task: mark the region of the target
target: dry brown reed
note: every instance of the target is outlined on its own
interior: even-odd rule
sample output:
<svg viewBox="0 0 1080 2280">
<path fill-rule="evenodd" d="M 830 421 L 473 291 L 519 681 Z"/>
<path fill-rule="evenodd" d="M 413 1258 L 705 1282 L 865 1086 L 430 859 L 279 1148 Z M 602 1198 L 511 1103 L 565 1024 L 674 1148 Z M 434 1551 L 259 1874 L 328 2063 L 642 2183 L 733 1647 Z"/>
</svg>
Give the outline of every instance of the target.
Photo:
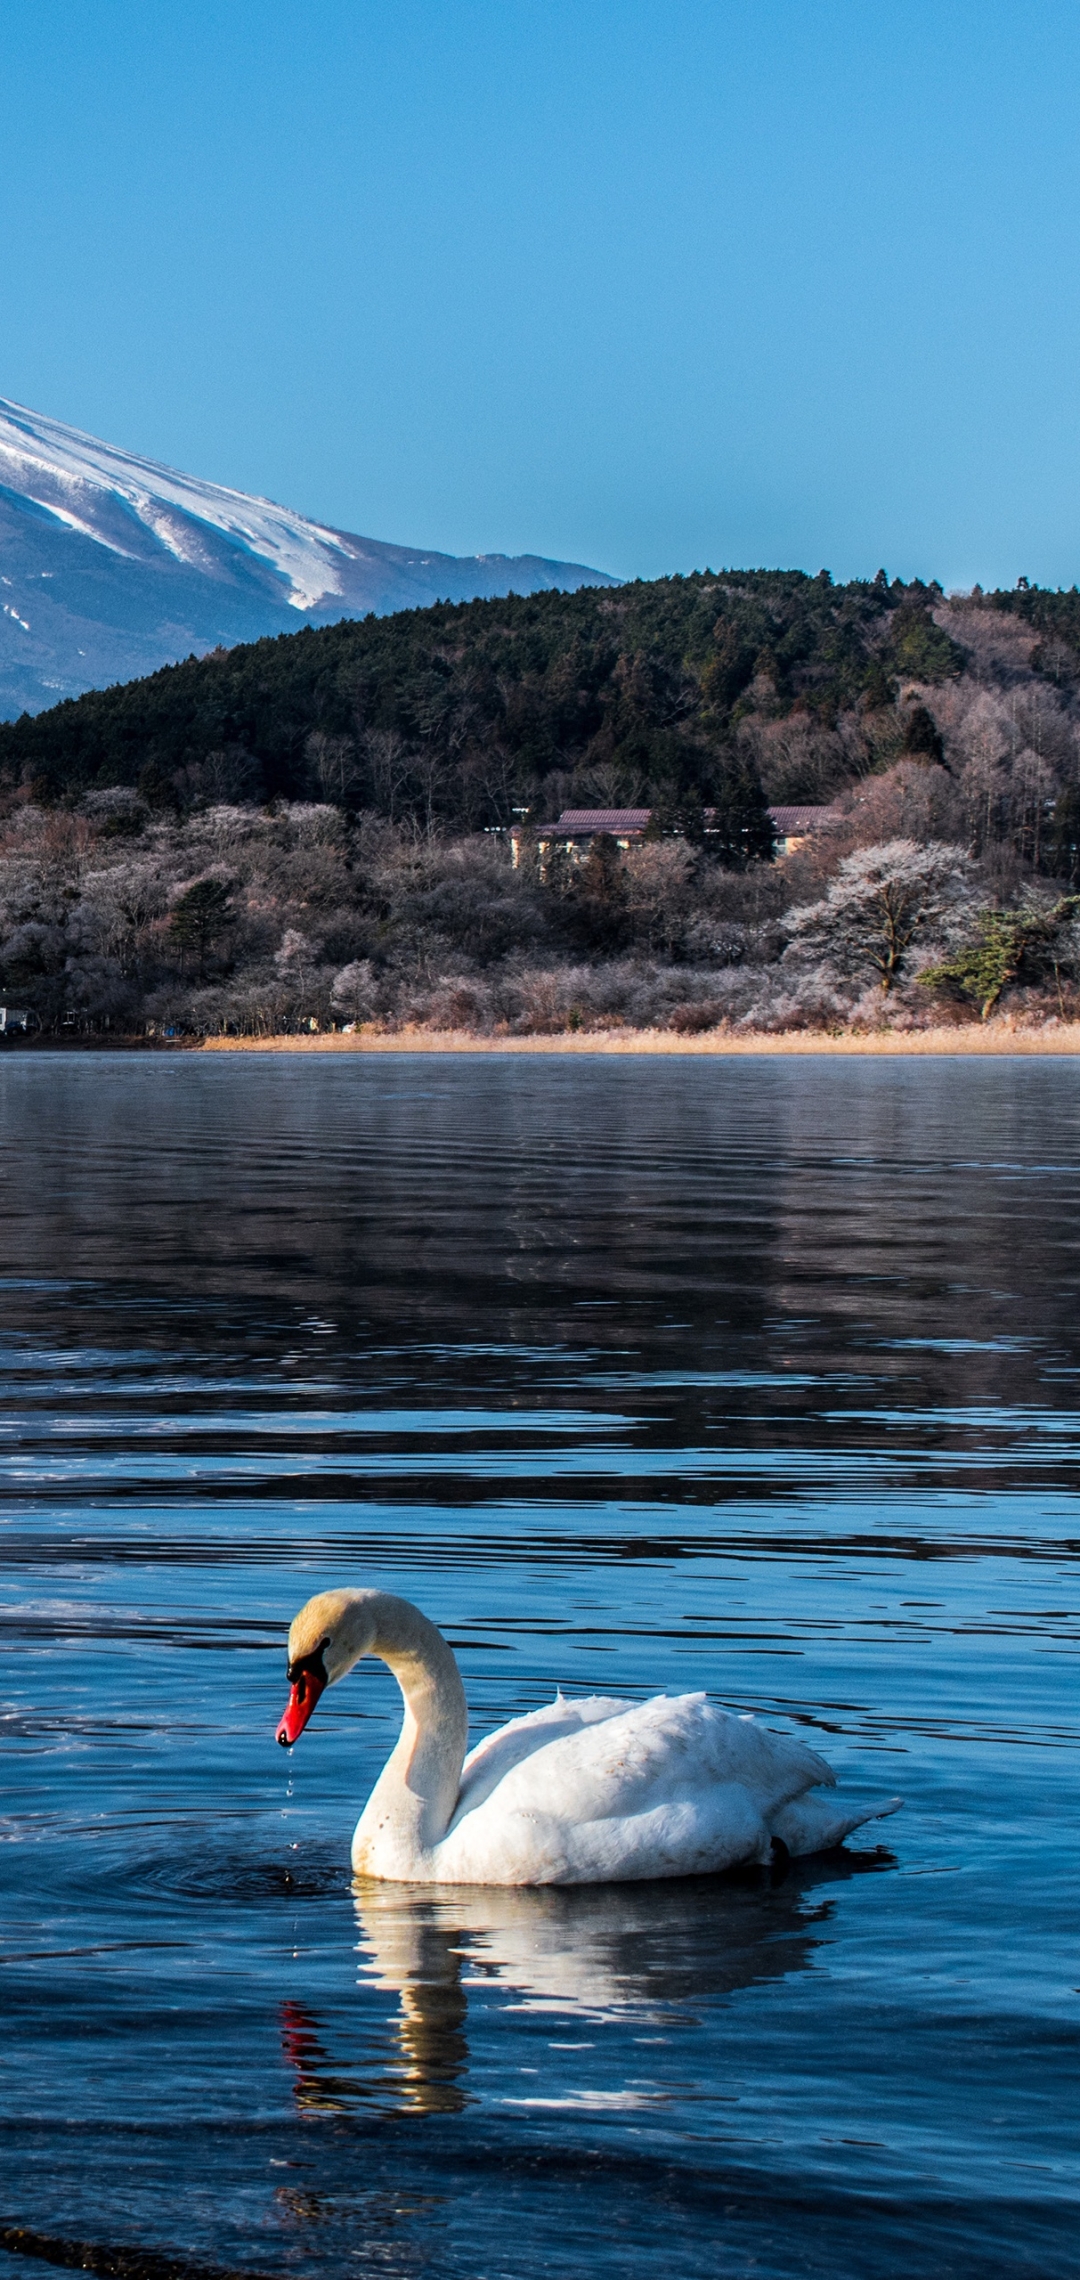
<svg viewBox="0 0 1080 2280">
<path fill-rule="evenodd" d="M 479 1035 L 471 1032 L 407 1028 L 384 1030 L 368 1024 L 349 1035 L 335 1032 L 260 1038 L 217 1036 L 204 1040 L 194 1049 L 215 1052 L 266 1052 L 308 1054 L 365 1053 L 636 1055 L 694 1057 L 795 1056 L 1069 1056 L 1080 1055 L 1080 1021 L 1025 1025 L 1005 1019 L 985 1023 L 960 1024 L 919 1031 L 869 1031 L 711 1032 L 689 1036 L 661 1030 L 615 1030 L 533 1035 Z"/>
</svg>

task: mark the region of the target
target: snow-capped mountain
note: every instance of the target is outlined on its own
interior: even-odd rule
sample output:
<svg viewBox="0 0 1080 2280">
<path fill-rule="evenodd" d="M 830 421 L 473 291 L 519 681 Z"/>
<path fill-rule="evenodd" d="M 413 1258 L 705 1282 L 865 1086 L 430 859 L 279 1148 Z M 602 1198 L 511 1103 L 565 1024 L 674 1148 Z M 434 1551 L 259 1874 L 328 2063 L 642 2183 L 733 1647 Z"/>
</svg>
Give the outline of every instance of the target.
<svg viewBox="0 0 1080 2280">
<path fill-rule="evenodd" d="M 139 676 L 187 654 L 346 617 L 476 597 L 618 583 L 602 571 L 532 556 L 457 557 L 415 551 L 327 527 L 269 501 L 182 474 L 94 439 L 64 424 L 0 399 L 0 719 L 39 710 L 85 689 Z"/>
</svg>

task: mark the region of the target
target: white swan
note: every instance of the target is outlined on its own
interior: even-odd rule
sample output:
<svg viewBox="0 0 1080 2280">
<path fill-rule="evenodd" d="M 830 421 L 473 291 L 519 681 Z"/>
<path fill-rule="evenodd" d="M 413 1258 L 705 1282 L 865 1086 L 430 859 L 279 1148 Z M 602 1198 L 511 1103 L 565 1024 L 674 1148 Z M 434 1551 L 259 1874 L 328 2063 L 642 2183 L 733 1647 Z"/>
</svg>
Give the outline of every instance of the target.
<svg viewBox="0 0 1080 2280">
<path fill-rule="evenodd" d="M 291 1696 L 276 1737 L 289 1748 L 301 1734 L 322 1692 L 368 1653 L 388 1663 L 406 1704 L 400 1738 L 357 1824 L 351 1849 L 354 1873 L 394 1882 L 518 1886 L 589 1884 L 682 1876 L 770 1860 L 776 1839 L 793 1856 L 827 1850 L 864 1822 L 893 1811 L 900 1799 L 848 1811 L 810 1792 L 836 1777 L 815 1751 L 709 1704 L 701 1693 L 638 1703 L 599 1697 L 564 1700 L 509 1722 L 466 1755 L 467 1707 L 455 1655 L 434 1625 L 409 1601 L 374 1590 L 338 1590 L 317 1595 L 295 1616 L 288 1643 Z"/>
</svg>

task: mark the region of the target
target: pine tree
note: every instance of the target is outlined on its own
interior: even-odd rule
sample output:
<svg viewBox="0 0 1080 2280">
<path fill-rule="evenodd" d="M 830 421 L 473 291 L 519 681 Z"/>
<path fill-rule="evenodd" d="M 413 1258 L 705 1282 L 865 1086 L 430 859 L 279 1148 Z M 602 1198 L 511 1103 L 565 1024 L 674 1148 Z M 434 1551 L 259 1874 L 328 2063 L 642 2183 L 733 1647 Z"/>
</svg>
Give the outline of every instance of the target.
<svg viewBox="0 0 1080 2280">
<path fill-rule="evenodd" d="M 198 978 L 203 978 L 209 953 L 231 922 L 230 885 L 219 879 L 207 878 L 198 881 L 179 897 L 173 908 L 170 931 L 181 952 L 182 970 L 188 953 L 194 953 Z"/>
<path fill-rule="evenodd" d="M 1063 897 L 1049 909 L 1030 903 L 1011 910 L 984 908 L 977 912 L 975 934 L 948 959 L 924 970 L 918 979 L 924 986 L 943 990 L 977 1006 L 982 1020 L 987 1020 L 1008 987 L 1022 978 L 1037 979 L 1050 967 L 1056 969 L 1062 934 L 1080 908 L 1080 896 Z"/>
<path fill-rule="evenodd" d="M 715 787 L 710 816 L 706 817 L 707 847 L 723 868 L 742 869 L 753 862 L 772 862 L 775 851 L 775 837 L 764 791 L 756 768 L 749 761 L 735 760 L 727 768 Z"/>
</svg>

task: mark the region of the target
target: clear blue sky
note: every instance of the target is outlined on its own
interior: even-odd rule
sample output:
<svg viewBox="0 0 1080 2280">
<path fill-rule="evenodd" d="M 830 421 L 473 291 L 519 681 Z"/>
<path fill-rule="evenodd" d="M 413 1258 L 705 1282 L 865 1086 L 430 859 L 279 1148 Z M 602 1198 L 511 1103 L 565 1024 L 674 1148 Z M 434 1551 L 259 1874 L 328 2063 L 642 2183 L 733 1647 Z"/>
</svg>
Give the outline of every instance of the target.
<svg viewBox="0 0 1080 2280">
<path fill-rule="evenodd" d="M 0 392 L 196 473 L 270 495 L 349 529 L 458 552 L 528 549 L 641 575 L 720 563 L 940 576 L 948 584 L 1080 579 L 1080 6 L 1069 0 L 500 0 L 37 0 L 4 9 Z"/>
</svg>

